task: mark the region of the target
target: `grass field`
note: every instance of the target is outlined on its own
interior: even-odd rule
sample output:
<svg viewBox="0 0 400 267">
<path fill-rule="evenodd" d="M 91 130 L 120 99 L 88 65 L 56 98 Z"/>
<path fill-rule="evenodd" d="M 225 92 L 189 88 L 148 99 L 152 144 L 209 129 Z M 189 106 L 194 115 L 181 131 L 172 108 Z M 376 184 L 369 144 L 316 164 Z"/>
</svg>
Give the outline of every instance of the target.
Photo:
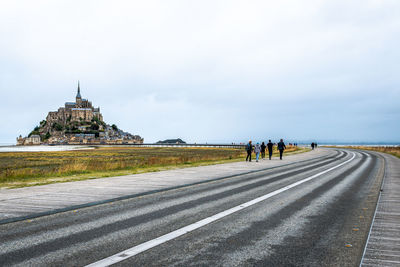
<svg viewBox="0 0 400 267">
<path fill-rule="evenodd" d="M 399 158 L 400 158 L 400 147 L 379 147 L 361 146 L 348 146 L 347 148 L 361 149 L 366 150 L 376 151 L 390 154 L 395 156 Z"/>
<path fill-rule="evenodd" d="M 220 148 L 191 148 L 169 147 L 140 148 L 136 147 L 101 147 L 97 149 L 73 151 L 43 152 L 8 152 L 0 153 L 0 188 L 12 188 L 45 184 L 60 182 L 64 182 L 98 178 L 164 170 L 177 168 L 215 164 L 244 160 L 246 154 L 244 149 Z M 285 154 L 292 153 L 298 153 L 308 151 L 304 148 L 288 147 Z"/>
</svg>

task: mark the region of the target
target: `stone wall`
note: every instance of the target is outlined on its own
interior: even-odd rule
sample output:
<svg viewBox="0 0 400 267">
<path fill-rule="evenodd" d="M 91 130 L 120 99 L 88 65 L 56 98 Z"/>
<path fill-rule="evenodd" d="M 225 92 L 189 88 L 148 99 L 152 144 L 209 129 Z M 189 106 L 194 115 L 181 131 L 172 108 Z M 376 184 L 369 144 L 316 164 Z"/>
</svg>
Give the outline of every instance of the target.
<svg viewBox="0 0 400 267">
<path fill-rule="evenodd" d="M 83 120 L 87 121 L 91 121 L 93 118 L 93 111 L 90 109 L 72 109 L 71 112 L 71 120 L 74 121 L 78 121 L 82 119 Z"/>
<path fill-rule="evenodd" d="M 51 122 L 58 121 L 59 117 L 58 112 L 49 112 L 46 119 L 48 121 L 46 122 Z"/>
</svg>

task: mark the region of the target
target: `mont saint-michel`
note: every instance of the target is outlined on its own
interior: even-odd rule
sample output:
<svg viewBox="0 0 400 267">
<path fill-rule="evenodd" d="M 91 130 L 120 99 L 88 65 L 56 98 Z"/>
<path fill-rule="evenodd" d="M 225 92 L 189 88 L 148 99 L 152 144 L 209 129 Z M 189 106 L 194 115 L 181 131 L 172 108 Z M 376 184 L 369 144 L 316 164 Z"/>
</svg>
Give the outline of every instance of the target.
<svg viewBox="0 0 400 267">
<path fill-rule="evenodd" d="M 118 128 L 115 124 L 109 125 L 104 122 L 102 114 L 100 112 L 100 107 L 95 108 L 90 101 L 81 97 L 80 86 L 78 81 L 77 93 L 75 102 L 66 102 L 64 107 L 60 107 L 57 111 L 52 111 L 48 113 L 46 120 L 42 120 L 39 125 L 35 127 L 27 137 L 23 137 L 20 135 L 17 139 L 17 145 L 59 144 L 132 144 L 143 143 L 144 139 L 137 135 L 133 135 Z"/>
</svg>

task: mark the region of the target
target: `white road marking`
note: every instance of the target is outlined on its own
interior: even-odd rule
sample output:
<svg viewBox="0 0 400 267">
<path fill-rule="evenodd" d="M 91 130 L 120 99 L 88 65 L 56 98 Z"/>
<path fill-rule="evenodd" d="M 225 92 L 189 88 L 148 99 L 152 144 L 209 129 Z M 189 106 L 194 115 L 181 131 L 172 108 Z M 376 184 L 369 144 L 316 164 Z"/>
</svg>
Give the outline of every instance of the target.
<svg viewBox="0 0 400 267">
<path fill-rule="evenodd" d="M 101 260 L 88 265 L 85 267 L 96 267 L 109 266 L 129 258 L 147 250 L 152 248 L 190 232 L 213 222 L 236 212 L 253 205 L 265 200 L 290 189 L 318 177 L 343 165 L 351 161 L 355 158 L 355 153 L 352 152 L 353 156 L 348 160 L 326 170 L 304 179 L 279 189 L 257 198 L 224 211 L 174 231 L 151 240 L 133 247 Z"/>
</svg>

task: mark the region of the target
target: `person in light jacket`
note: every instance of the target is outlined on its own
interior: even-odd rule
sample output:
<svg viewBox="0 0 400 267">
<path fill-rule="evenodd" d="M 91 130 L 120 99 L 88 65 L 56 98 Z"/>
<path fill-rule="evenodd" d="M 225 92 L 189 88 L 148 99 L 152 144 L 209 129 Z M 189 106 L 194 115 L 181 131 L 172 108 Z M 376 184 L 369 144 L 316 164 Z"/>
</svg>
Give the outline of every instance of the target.
<svg viewBox="0 0 400 267">
<path fill-rule="evenodd" d="M 254 148 L 254 151 L 256 155 L 256 162 L 258 162 L 259 156 L 261 151 L 261 147 L 259 143 L 257 143 Z"/>
</svg>

